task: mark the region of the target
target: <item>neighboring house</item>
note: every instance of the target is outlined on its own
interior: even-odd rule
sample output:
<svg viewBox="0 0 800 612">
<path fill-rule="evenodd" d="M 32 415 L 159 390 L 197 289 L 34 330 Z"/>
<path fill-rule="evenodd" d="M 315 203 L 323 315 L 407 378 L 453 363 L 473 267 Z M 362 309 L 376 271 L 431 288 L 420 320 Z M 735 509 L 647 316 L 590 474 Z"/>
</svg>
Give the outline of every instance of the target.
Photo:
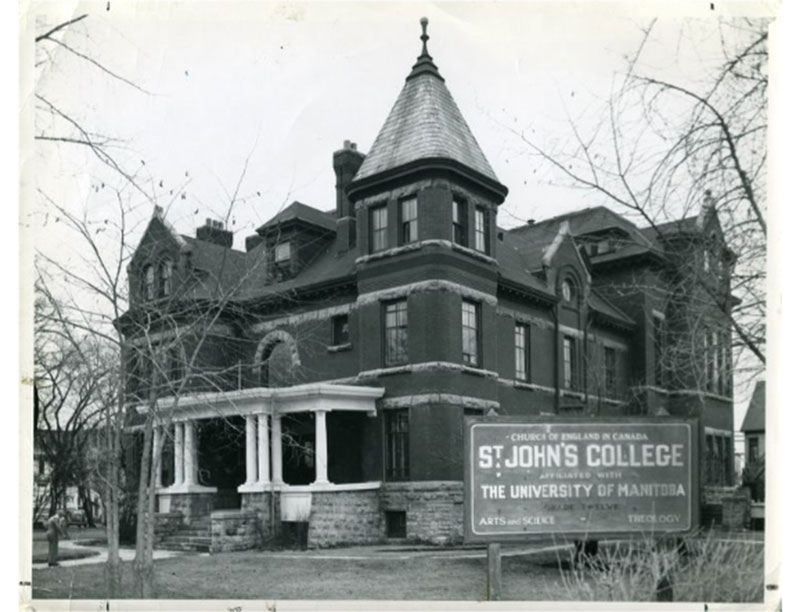
<svg viewBox="0 0 800 612">
<path fill-rule="evenodd" d="M 761 380 L 756 383 L 747 411 L 742 423 L 740 430 L 745 435 L 745 465 L 758 462 L 766 454 L 765 435 L 765 381 Z"/>
<path fill-rule="evenodd" d="M 766 454 L 765 421 L 766 395 L 766 385 L 764 380 L 756 382 L 747 412 L 740 428 L 745 437 L 745 467 L 743 473 L 743 485 L 750 488 L 752 499 L 756 502 L 765 502 L 765 476 Z"/>
<path fill-rule="evenodd" d="M 131 429 L 139 428 L 153 396 L 164 425 L 156 429 L 156 445 L 163 441 L 159 509 L 181 510 L 189 520 L 206 516 L 213 508 L 234 507 L 255 509 L 264 521 L 308 522 L 309 544 L 373 541 L 389 536 L 436 542 L 461 538 L 463 506 L 463 416 L 494 412 L 501 415 L 668 416 L 697 419 L 701 429 L 700 482 L 706 485 L 733 485 L 733 424 L 729 278 L 734 257 L 726 245 L 710 198 L 697 216 L 643 230 L 605 207 L 590 208 L 509 229 L 497 227 L 497 214 L 508 192 L 485 157 L 427 51 L 424 47 L 367 156 L 348 141 L 333 156 L 336 209 L 325 212 L 295 201 L 247 238 L 245 252 L 233 249 L 233 232 L 211 220 L 192 237 L 177 234 L 157 207 L 129 267 L 131 308 L 119 322 L 127 337 L 128 389 L 134 408 Z M 186 386 L 177 401 L 169 393 L 183 380 Z M 201 314 L 219 308 L 212 325 Z"/>
<path fill-rule="evenodd" d="M 43 524 L 50 515 L 52 510 L 51 477 L 53 466 L 43 446 L 47 444 L 46 438 L 57 435 L 66 436 L 74 436 L 76 432 L 54 432 L 44 429 L 38 429 L 34 435 L 33 465 L 34 485 L 33 514 L 33 524 Z M 57 502 L 57 507 L 76 512 L 85 512 L 84 502 L 89 502 L 93 518 L 97 522 L 102 521 L 102 504 L 100 492 L 93 479 L 89 476 L 85 482 L 65 487 Z M 85 445 L 85 456 L 82 461 L 87 467 L 87 472 L 92 472 L 91 467 L 98 465 L 98 434 L 93 430 L 89 432 L 80 432 L 88 435 L 88 441 Z"/>
</svg>

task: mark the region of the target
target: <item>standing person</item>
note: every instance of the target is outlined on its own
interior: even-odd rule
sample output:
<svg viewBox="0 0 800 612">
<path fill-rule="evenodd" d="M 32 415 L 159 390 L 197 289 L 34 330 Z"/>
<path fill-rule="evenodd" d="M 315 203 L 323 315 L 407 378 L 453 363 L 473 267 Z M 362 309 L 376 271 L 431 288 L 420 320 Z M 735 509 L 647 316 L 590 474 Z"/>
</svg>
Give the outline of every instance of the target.
<svg viewBox="0 0 800 612">
<path fill-rule="evenodd" d="M 66 529 L 66 511 L 61 509 L 48 519 L 46 524 L 47 528 L 46 533 L 49 547 L 48 550 L 48 566 L 58 566 L 58 552 L 59 536 L 68 537 Z"/>
</svg>

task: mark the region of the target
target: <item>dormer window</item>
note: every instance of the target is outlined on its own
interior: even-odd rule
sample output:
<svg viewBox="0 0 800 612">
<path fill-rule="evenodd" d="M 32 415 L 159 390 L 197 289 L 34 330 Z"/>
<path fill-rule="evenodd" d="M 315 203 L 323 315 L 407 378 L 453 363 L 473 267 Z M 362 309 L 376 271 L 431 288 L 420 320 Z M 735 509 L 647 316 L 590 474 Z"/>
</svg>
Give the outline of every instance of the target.
<svg viewBox="0 0 800 612">
<path fill-rule="evenodd" d="M 172 291 L 172 277 L 173 265 L 172 261 L 168 259 L 161 263 L 160 268 L 160 276 L 161 282 L 160 286 L 161 292 L 161 296 L 165 297 L 171 295 Z"/>
<path fill-rule="evenodd" d="M 288 240 L 284 242 L 280 243 L 275 247 L 275 263 L 277 264 L 289 262 L 291 258 L 291 244 Z"/>
<path fill-rule="evenodd" d="M 155 268 L 151 265 L 147 265 L 144 269 L 144 296 L 146 300 L 153 300 L 156 294 L 155 279 Z"/>
<path fill-rule="evenodd" d="M 409 198 L 401 202 L 401 244 L 408 244 L 417 241 L 418 237 L 417 208 L 417 202 L 416 198 Z"/>
</svg>

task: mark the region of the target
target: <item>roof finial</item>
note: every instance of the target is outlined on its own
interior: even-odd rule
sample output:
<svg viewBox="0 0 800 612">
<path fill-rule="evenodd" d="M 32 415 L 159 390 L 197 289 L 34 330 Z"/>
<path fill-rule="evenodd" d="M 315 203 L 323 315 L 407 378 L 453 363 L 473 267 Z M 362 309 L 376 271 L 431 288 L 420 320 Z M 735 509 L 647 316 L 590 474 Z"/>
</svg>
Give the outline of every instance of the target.
<svg viewBox="0 0 800 612">
<path fill-rule="evenodd" d="M 407 80 L 422 74 L 431 74 L 443 81 L 444 80 L 438 72 L 437 68 L 428 52 L 427 45 L 429 38 L 427 31 L 428 21 L 427 17 L 423 17 L 419 20 L 422 27 L 422 32 L 421 39 L 423 44 L 421 53 L 418 58 L 411 72 L 407 78 Z"/>
<path fill-rule="evenodd" d="M 422 27 L 422 32 L 421 39 L 423 43 L 422 51 L 421 56 L 428 56 L 427 43 L 429 39 L 427 32 L 428 18 L 423 16 L 420 20 L 420 23 Z"/>
</svg>

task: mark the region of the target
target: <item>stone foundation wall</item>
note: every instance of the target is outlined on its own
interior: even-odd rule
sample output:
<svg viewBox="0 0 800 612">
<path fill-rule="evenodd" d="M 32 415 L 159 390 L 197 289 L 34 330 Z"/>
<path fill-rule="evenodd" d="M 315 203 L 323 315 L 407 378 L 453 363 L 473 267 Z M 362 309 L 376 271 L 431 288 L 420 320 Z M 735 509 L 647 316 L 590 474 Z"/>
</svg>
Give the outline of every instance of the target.
<svg viewBox="0 0 800 612">
<path fill-rule="evenodd" d="M 183 514 L 178 511 L 172 511 L 161 513 L 155 513 L 154 518 L 154 536 L 156 541 L 159 542 L 164 538 L 177 532 L 183 524 L 184 520 Z"/>
<path fill-rule="evenodd" d="M 214 499 L 215 493 L 184 493 L 182 494 L 169 494 L 170 500 L 170 514 L 180 512 L 183 516 L 184 524 L 190 524 L 193 520 L 209 516 L 213 509 Z"/>
<path fill-rule="evenodd" d="M 704 487 L 704 503 L 703 514 L 706 520 L 703 522 L 710 527 L 709 523 L 714 522 L 715 527 L 726 529 L 744 529 L 750 526 L 750 495 L 748 489 L 731 487 Z"/>
<path fill-rule="evenodd" d="M 325 492 L 313 492 L 308 532 L 308 546 L 312 548 L 330 546 L 340 544 L 362 544 L 379 542 L 385 537 L 384 515 L 380 507 L 380 495 L 378 489 L 368 490 Z"/>
<path fill-rule="evenodd" d="M 272 517 L 273 507 L 273 493 L 269 492 L 260 492 L 256 493 L 241 493 L 241 507 L 242 511 L 249 511 L 255 513 L 262 545 L 266 545 L 274 538 Z M 280 494 L 275 492 L 274 509 L 276 516 L 275 527 L 280 533 Z"/>
<path fill-rule="evenodd" d="M 211 542 L 210 553 L 237 551 L 258 548 L 261 543 L 261 536 L 258 516 L 256 512 L 248 510 L 219 510 L 211 513 Z"/>
<path fill-rule="evenodd" d="M 406 511 L 406 532 L 408 540 L 441 544 L 458 543 L 463 542 L 463 529 L 464 495 L 463 482 L 457 481 L 424 481 L 426 482 L 384 483 L 381 492 L 381 514 L 386 511 Z"/>
</svg>

